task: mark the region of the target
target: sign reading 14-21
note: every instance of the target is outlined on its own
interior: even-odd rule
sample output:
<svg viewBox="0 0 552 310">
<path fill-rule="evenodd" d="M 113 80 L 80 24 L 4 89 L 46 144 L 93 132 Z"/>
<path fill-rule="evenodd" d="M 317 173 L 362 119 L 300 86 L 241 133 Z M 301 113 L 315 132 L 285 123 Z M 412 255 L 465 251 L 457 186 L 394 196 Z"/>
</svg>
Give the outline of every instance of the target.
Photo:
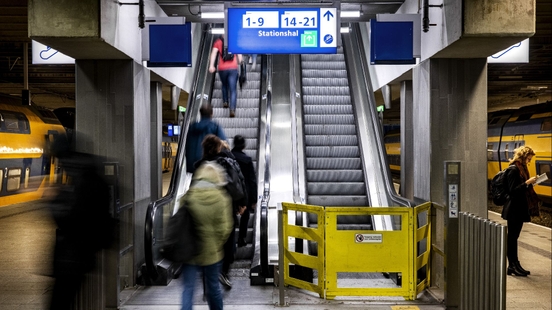
<svg viewBox="0 0 552 310">
<path fill-rule="evenodd" d="M 240 54 L 307 54 L 336 53 L 338 41 L 338 21 L 336 8 L 228 8 L 226 24 L 228 43 L 228 52 Z"/>
</svg>

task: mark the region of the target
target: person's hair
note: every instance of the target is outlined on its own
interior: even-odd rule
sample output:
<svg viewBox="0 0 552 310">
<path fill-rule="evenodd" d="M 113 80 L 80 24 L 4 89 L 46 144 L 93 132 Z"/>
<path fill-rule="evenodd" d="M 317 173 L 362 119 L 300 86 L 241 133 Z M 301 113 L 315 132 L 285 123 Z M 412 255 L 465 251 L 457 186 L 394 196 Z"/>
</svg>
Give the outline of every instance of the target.
<svg viewBox="0 0 552 310">
<path fill-rule="evenodd" d="M 222 147 L 222 143 L 221 139 L 217 136 L 212 134 L 207 134 L 202 142 L 203 154 L 204 157 L 216 155 L 216 154 L 220 153 Z"/>
<path fill-rule="evenodd" d="M 522 146 L 514 150 L 514 158 L 509 163 L 513 163 L 517 161 L 523 164 L 525 164 L 526 160 L 529 156 L 534 156 L 535 154 L 534 150 L 531 147 L 527 146 Z"/>
<path fill-rule="evenodd" d="M 221 150 L 230 150 L 230 147 L 227 141 L 223 140 L 221 140 Z"/>
<path fill-rule="evenodd" d="M 203 104 L 200 109 L 200 115 L 203 117 L 212 117 L 213 111 L 212 105 L 209 103 L 207 102 Z"/>
<path fill-rule="evenodd" d="M 246 144 L 245 138 L 241 135 L 236 135 L 233 140 L 234 148 L 235 149 L 239 151 L 241 151 L 245 148 Z"/>
</svg>

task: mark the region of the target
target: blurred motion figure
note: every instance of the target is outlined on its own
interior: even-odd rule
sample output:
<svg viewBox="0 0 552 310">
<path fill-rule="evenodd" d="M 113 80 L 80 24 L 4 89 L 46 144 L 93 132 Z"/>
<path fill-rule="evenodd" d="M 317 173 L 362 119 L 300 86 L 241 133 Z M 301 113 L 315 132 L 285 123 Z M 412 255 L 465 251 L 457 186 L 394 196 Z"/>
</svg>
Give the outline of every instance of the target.
<svg viewBox="0 0 552 310">
<path fill-rule="evenodd" d="M 72 151 L 70 145 L 65 137 L 60 137 L 52 144 L 52 155 L 58 158 L 60 166 L 66 177 L 66 182 L 56 188 L 54 197 L 50 202 L 51 213 L 57 226 L 54 250 L 53 269 L 53 274 L 55 281 L 50 307 L 51 310 L 57 310 L 72 309 L 75 298 L 80 289 L 86 274 L 95 267 L 96 253 L 102 249 L 110 246 L 114 236 L 115 221 L 109 212 L 110 202 L 110 194 L 109 187 L 99 170 L 100 166 L 97 156 L 89 154 Z"/>
</svg>

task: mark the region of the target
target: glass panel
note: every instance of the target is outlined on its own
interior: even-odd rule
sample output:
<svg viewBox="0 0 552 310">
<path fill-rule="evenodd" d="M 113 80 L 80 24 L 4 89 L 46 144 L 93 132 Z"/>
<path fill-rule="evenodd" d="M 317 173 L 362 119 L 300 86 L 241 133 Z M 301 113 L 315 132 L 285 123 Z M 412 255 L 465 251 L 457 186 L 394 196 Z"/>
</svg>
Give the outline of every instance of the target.
<svg viewBox="0 0 552 310">
<path fill-rule="evenodd" d="M 18 168 L 16 169 L 12 169 L 8 170 L 7 179 L 7 191 L 14 191 L 19 190 L 21 181 L 21 170 L 22 169 Z"/>
<path fill-rule="evenodd" d="M 492 160 L 493 158 L 493 150 L 494 144 L 492 143 L 488 143 L 487 146 L 487 160 Z"/>
<path fill-rule="evenodd" d="M 5 113 L 7 114 L 4 114 L 5 125 L 7 130 L 12 131 L 19 131 L 19 122 L 16 116 L 13 114 Z"/>
</svg>

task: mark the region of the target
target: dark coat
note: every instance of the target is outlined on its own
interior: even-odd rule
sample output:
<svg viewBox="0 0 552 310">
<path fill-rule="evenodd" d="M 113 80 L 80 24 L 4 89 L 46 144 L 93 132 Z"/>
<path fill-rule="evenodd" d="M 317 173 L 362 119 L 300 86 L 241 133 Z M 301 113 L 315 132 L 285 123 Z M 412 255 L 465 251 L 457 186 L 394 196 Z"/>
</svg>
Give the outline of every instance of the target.
<svg viewBox="0 0 552 310">
<path fill-rule="evenodd" d="M 530 222 L 531 220 L 529 213 L 527 197 L 527 192 L 533 185 L 526 186 L 525 182 L 526 180 L 522 177 L 519 169 L 515 164 L 511 164 L 507 172 L 506 179 L 505 179 L 509 197 L 504 206 L 502 212 L 502 218 L 511 221 Z"/>
<path fill-rule="evenodd" d="M 233 148 L 232 153 L 239 165 L 246 182 L 246 187 L 248 199 L 248 208 L 252 208 L 250 207 L 257 202 L 258 191 L 257 190 L 257 179 L 255 171 L 253 164 L 252 158 L 247 155 L 242 151 L 239 151 Z"/>
<path fill-rule="evenodd" d="M 202 117 L 200 121 L 191 125 L 188 132 L 185 149 L 186 155 L 186 162 L 187 172 L 193 173 L 198 165 L 194 165 L 202 159 L 202 143 L 205 136 L 209 134 L 213 134 L 217 136 L 222 140 L 226 140 L 226 137 L 222 128 L 215 122 L 210 118 Z"/>
</svg>

